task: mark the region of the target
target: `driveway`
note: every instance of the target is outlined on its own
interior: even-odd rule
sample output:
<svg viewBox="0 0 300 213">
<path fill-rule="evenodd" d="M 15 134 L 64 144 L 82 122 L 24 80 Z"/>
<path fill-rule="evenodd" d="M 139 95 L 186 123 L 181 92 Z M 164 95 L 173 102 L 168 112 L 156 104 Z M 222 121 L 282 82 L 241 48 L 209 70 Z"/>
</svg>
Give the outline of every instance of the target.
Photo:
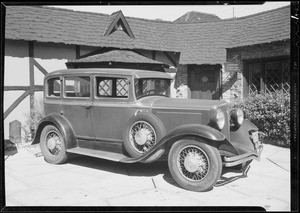
<svg viewBox="0 0 300 213">
<path fill-rule="evenodd" d="M 290 211 L 290 149 L 287 149 L 265 144 L 260 161 L 253 161 L 248 172 L 244 174 L 227 169 L 224 170 L 220 180 L 212 191 L 204 192 L 193 192 L 182 189 L 174 182 L 168 170 L 167 162 L 157 162 L 150 164 L 125 164 L 84 156 L 72 159 L 61 165 L 53 165 L 46 163 L 40 153 L 39 146 L 19 147 L 16 153 L 10 152 L 5 154 L 5 180 L 6 206 L 198 206 L 257 206 L 262 207 L 268 211 Z"/>
</svg>

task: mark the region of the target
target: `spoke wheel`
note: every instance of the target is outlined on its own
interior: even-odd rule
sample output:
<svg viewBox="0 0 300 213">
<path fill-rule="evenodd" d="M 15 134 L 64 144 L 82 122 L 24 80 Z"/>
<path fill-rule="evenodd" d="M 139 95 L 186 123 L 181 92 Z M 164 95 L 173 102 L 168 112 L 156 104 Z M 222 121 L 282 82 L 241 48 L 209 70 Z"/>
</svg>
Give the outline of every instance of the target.
<svg viewBox="0 0 300 213">
<path fill-rule="evenodd" d="M 136 151 L 141 154 L 142 154 L 148 151 L 152 147 L 155 145 L 157 136 L 156 137 L 156 133 L 154 129 L 148 122 L 144 121 L 138 121 L 133 124 L 129 131 L 129 139 L 131 144 L 135 151 Z"/>
<path fill-rule="evenodd" d="M 56 164 L 60 164 L 66 161 L 68 157 L 67 152 L 66 154 L 65 142 L 63 137 L 61 133 L 58 128 L 57 128 L 53 125 L 48 125 L 46 126 L 45 126 L 41 133 L 40 138 L 40 144 L 41 150 L 45 160 L 46 161 L 50 163 Z"/>
<path fill-rule="evenodd" d="M 198 181 L 204 179 L 207 175 L 210 167 L 210 163 L 208 158 L 205 152 L 200 148 L 196 146 L 187 146 L 182 149 L 179 153 L 177 159 L 177 165 L 179 170 L 183 177 L 190 181 Z"/>
<path fill-rule="evenodd" d="M 182 188 L 193 191 L 207 191 L 213 188 L 214 184 L 217 182 L 220 177 L 222 170 L 222 164 L 221 157 L 219 152 L 216 148 L 205 143 L 206 142 L 199 138 L 190 137 L 190 138 L 181 139 L 173 144 L 170 150 L 168 158 L 168 164 L 170 172 L 173 178 Z"/>
<path fill-rule="evenodd" d="M 59 134 L 55 131 L 49 131 L 45 138 L 47 148 L 48 148 L 49 153 L 55 156 L 59 154 L 61 150 L 62 146 L 62 140 Z"/>
</svg>

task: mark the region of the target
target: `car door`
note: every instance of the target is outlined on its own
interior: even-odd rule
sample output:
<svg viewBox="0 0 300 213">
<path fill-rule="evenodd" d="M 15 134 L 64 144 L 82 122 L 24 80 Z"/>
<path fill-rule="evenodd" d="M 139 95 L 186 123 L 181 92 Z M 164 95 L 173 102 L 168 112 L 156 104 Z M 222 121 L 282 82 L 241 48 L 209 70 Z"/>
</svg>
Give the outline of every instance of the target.
<svg viewBox="0 0 300 213">
<path fill-rule="evenodd" d="M 122 133 L 123 127 L 126 122 L 129 118 L 131 114 L 130 108 L 129 93 L 129 78 L 125 77 L 111 77 L 95 76 L 95 97 L 92 110 L 92 121 L 94 129 L 95 137 L 95 148 L 102 150 L 112 151 L 121 153 L 122 149 Z"/>
<path fill-rule="evenodd" d="M 63 78 L 64 87 L 63 92 L 62 113 L 65 118 L 69 121 L 74 131 L 79 143 L 79 147 L 84 142 L 94 142 L 94 135 L 91 120 L 92 96 L 92 80 L 91 76 L 85 75 L 68 75 Z M 88 143 L 90 148 L 92 148 L 92 143 Z"/>
</svg>

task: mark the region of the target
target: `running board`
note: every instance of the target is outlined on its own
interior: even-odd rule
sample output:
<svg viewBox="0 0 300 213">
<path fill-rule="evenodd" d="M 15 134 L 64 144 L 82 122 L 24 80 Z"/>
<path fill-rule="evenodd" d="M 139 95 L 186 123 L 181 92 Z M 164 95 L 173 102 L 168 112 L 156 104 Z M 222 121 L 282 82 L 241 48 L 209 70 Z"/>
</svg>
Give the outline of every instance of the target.
<svg viewBox="0 0 300 213">
<path fill-rule="evenodd" d="M 68 149 L 67 152 L 72 153 L 89 156 L 104 159 L 119 162 L 129 163 L 133 163 L 137 161 L 136 160 L 127 156 L 126 156 L 123 154 L 111 152 L 99 150 L 95 150 L 84 148 L 79 147 L 75 147 L 75 148 Z"/>
</svg>

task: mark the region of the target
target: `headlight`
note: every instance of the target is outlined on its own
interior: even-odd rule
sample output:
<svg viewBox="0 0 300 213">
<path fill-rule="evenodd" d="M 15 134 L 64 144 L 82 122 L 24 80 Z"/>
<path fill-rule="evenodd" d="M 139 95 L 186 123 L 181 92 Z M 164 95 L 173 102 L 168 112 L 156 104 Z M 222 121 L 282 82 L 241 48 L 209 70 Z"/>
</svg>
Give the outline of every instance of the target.
<svg viewBox="0 0 300 213">
<path fill-rule="evenodd" d="M 218 109 L 214 115 L 212 116 L 212 120 L 216 125 L 217 123 L 217 125 L 219 129 L 223 129 L 223 128 L 225 125 L 225 116 L 224 112 L 220 109 Z"/>
<path fill-rule="evenodd" d="M 241 125 L 243 122 L 244 118 L 244 114 L 242 109 L 239 109 L 235 110 L 231 112 L 231 118 L 235 125 Z"/>
</svg>

